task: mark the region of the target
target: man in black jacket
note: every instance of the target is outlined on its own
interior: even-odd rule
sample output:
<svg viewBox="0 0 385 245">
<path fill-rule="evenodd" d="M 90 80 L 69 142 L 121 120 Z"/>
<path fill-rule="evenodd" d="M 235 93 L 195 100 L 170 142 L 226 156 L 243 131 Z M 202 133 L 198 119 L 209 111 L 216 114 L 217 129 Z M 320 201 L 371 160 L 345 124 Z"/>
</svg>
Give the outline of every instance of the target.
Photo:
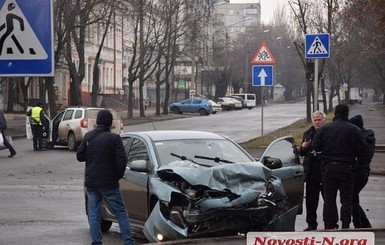
<svg viewBox="0 0 385 245">
<path fill-rule="evenodd" d="M 8 140 L 5 134 L 5 130 L 7 129 L 7 122 L 5 118 L 5 116 L 2 110 L 0 108 L 0 133 L 3 135 L 0 135 L 0 137 L 3 137 L 4 146 L 9 149 L 10 153 L 9 158 L 13 158 L 16 154 L 16 152 L 12 145 Z"/>
<path fill-rule="evenodd" d="M 322 183 L 320 162 L 318 156 L 313 153 L 312 141 L 318 129 L 324 124 L 325 120 L 325 114 L 320 111 L 315 111 L 312 115 L 312 126 L 308 130 L 304 132 L 302 142 L 299 151 L 299 155 L 304 157 L 303 163 L 306 176 L 306 198 L 305 202 L 306 206 L 306 222 L 308 223 L 308 227 L 303 231 L 317 230 L 318 223 L 317 222 L 317 211 L 320 193 L 323 195 L 323 188 Z"/>
<path fill-rule="evenodd" d="M 356 165 L 361 166 L 368 164 L 369 154 L 369 149 L 359 128 L 351 124 L 348 119 L 349 107 L 343 104 L 338 104 L 335 109 L 333 121 L 322 126 L 317 132 L 313 140 L 313 148 L 315 152 L 320 153 L 323 186 L 324 188 L 324 199 L 323 218 L 325 225 L 325 229 L 334 229 L 338 228 L 338 214 L 336 202 L 337 192 L 340 191 L 341 213 L 342 228 L 349 228 L 351 222 L 351 218 L 353 210 L 353 196 Z"/>
<path fill-rule="evenodd" d="M 356 171 L 356 178 L 354 186 L 353 205 L 353 223 L 355 228 L 371 228 L 372 226 L 360 204 L 359 198 L 359 194 L 366 185 L 370 174 L 370 165 L 360 166 Z M 370 129 L 366 129 L 364 126 L 363 119 L 361 115 L 356 115 L 349 120 L 350 122 L 360 128 L 365 140 L 369 147 L 370 151 L 370 162 L 374 154 L 376 138 L 375 137 L 374 131 Z"/>
<path fill-rule="evenodd" d="M 86 134 L 77 151 L 77 161 L 86 162 L 85 173 L 85 183 L 87 198 L 87 206 L 90 229 L 92 240 L 92 244 L 102 244 L 102 238 L 100 209 L 103 199 L 112 210 L 118 221 L 120 227 L 122 238 L 125 244 L 134 244 L 129 219 L 119 188 L 119 180 L 123 177 L 126 167 L 127 159 L 124 147 L 121 139 L 119 135 L 110 132 L 110 128 L 112 124 L 113 118 L 112 113 L 107 110 L 101 110 L 97 116 L 97 127 Z"/>
</svg>

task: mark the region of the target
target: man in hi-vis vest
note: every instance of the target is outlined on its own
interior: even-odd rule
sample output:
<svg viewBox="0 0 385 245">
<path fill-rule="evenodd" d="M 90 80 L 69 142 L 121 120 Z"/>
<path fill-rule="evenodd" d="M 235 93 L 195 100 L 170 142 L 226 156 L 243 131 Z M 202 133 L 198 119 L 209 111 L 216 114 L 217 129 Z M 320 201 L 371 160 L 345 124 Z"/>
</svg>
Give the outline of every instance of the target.
<svg viewBox="0 0 385 245">
<path fill-rule="evenodd" d="M 34 151 L 40 151 L 44 150 L 42 145 L 43 129 L 44 112 L 42 103 L 41 102 L 37 102 L 35 107 L 34 107 L 27 112 L 27 116 L 29 116 L 33 138 L 33 145 Z"/>
</svg>

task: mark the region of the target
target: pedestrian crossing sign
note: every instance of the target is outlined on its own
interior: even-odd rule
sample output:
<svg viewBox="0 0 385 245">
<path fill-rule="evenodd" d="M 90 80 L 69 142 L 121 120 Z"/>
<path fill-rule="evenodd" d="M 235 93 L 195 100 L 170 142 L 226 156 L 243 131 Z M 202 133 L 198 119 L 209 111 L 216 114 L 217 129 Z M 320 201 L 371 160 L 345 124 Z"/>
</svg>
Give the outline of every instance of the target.
<svg viewBox="0 0 385 245">
<path fill-rule="evenodd" d="M 52 0 L 41 0 L 37 1 L 23 0 L 0 0 L 0 76 L 53 76 L 54 71 L 53 52 L 53 27 Z"/>
<path fill-rule="evenodd" d="M 329 58 L 330 56 L 330 37 L 329 33 L 322 33 L 318 34 L 306 34 L 305 37 L 305 58 Z"/>
</svg>

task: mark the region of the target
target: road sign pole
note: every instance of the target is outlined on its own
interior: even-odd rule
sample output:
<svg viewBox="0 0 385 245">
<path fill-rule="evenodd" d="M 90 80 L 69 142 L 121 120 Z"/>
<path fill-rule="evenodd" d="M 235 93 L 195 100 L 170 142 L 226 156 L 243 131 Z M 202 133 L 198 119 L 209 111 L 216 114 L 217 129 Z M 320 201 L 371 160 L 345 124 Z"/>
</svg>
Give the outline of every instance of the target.
<svg viewBox="0 0 385 245">
<path fill-rule="evenodd" d="M 313 112 L 318 110 L 318 75 L 318 59 L 315 59 L 314 76 L 314 100 L 313 98 L 314 103 L 313 108 Z"/>
<path fill-rule="evenodd" d="M 262 86 L 261 89 L 261 142 L 263 142 L 263 136 L 264 138 L 263 129 L 263 121 L 264 117 L 263 113 L 264 109 L 263 111 L 264 107 L 263 109 L 264 105 L 264 86 Z"/>
</svg>

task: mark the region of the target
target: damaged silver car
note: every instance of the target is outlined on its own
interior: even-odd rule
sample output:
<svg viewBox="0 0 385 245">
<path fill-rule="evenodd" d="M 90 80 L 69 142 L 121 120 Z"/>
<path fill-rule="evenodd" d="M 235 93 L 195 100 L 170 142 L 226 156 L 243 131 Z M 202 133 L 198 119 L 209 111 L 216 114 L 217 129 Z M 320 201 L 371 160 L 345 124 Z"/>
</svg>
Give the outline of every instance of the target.
<svg viewBox="0 0 385 245">
<path fill-rule="evenodd" d="M 297 213 L 301 211 L 303 194 L 303 169 L 292 137 L 283 137 L 272 142 L 258 162 L 236 143 L 226 137 L 212 133 L 195 131 L 152 131 L 150 132 L 136 132 L 121 134 L 128 157 L 128 163 L 124 178 L 120 182 L 121 190 L 133 227 L 141 229 L 148 240 L 154 242 L 245 233 L 251 231 L 293 231 Z M 116 220 L 108 206 L 102 205 L 102 230 L 107 231 Z"/>
</svg>

